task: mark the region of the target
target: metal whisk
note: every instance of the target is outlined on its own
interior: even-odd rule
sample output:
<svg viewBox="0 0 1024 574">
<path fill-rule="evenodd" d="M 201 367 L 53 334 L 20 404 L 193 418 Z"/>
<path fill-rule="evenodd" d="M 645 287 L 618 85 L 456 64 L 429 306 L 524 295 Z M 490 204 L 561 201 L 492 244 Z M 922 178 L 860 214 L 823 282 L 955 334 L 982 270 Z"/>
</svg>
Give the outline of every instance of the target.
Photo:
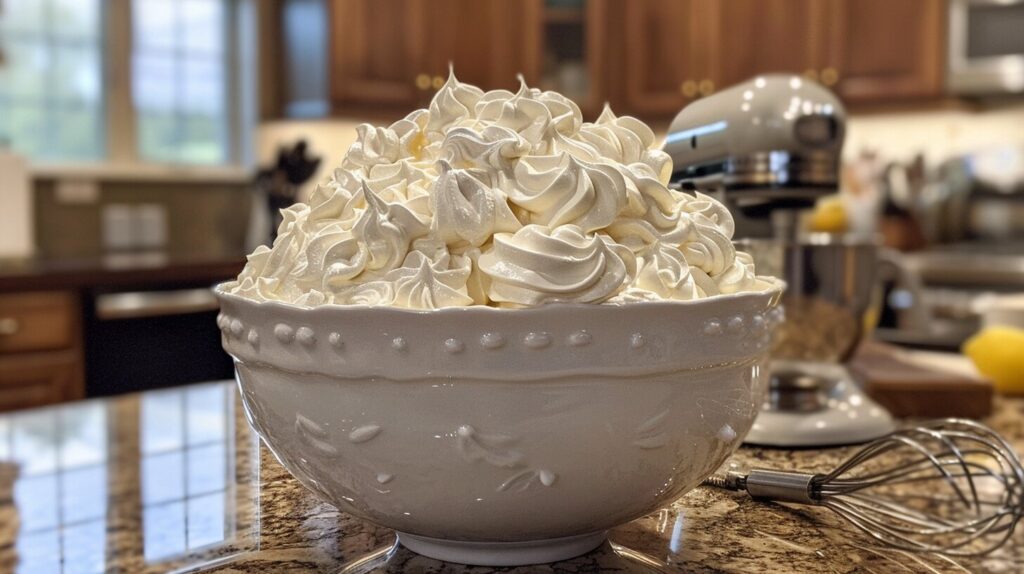
<svg viewBox="0 0 1024 574">
<path fill-rule="evenodd" d="M 995 431 L 979 423 L 960 419 L 943 419 L 898 431 L 869 443 L 837 468 L 825 475 L 754 469 L 746 475 L 736 472 L 710 477 L 702 484 L 734 491 L 746 491 L 752 498 L 824 506 L 880 542 L 899 549 L 918 552 L 934 552 L 952 556 L 974 556 L 991 552 L 1007 541 L 1024 513 L 1024 467 L 1011 446 Z"/>
</svg>

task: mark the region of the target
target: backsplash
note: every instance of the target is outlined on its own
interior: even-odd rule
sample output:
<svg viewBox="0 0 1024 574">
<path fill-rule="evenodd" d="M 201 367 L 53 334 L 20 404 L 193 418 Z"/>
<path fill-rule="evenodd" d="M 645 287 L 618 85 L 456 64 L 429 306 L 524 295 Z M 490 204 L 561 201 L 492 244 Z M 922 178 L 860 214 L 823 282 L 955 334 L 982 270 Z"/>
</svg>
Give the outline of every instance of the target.
<svg viewBox="0 0 1024 574">
<path fill-rule="evenodd" d="M 998 145 L 1002 146 L 1013 145 L 1024 146 L 1024 103 L 1015 104 L 985 111 L 948 110 L 875 114 L 850 117 L 843 156 L 851 159 L 866 150 L 874 151 L 887 160 L 910 161 L 918 152 L 923 154 L 927 164 L 933 166 L 947 158 Z"/>
<path fill-rule="evenodd" d="M 139 217 L 135 223 L 144 227 L 137 230 L 143 244 L 155 245 L 166 239 L 164 248 L 152 247 L 170 254 L 201 254 L 236 256 L 244 252 L 246 237 L 252 205 L 252 195 L 249 182 L 221 182 L 110 181 L 95 183 L 95 193 L 70 195 L 58 188 L 65 184 L 53 178 L 37 178 L 34 182 L 37 255 L 48 258 L 92 257 L 110 251 L 111 235 L 123 234 L 124 230 L 110 229 L 124 224 L 126 213 L 138 212 Z M 107 238 L 105 243 L 105 218 Z"/>
</svg>

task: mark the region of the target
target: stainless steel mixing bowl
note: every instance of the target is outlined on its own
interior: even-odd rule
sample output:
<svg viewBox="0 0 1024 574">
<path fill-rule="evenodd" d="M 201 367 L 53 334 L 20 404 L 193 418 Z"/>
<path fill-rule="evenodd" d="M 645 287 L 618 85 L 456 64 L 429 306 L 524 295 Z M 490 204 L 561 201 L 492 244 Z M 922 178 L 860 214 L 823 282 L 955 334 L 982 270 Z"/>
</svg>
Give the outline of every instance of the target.
<svg viewBox="0 0 1024 574">
<path fill-rule="evenodd" d="M 752 255 L 759 274 L 771 275 L 785 280 L 788 286 L 782 300 L 785 308 L 786 320 L 777 331 L 772 358 L 804 361 L 843 362 L 850 357 L 863 337 L 873 328 L 877 319 L 880 300 L 876 279 L 880 262 L 878 245 L 874 242 L 829 234 L 810 234 L 797 240 L 783 241 L 772 239 L 745 239 L 737 242 L 737 247 Z"/>
</svg>

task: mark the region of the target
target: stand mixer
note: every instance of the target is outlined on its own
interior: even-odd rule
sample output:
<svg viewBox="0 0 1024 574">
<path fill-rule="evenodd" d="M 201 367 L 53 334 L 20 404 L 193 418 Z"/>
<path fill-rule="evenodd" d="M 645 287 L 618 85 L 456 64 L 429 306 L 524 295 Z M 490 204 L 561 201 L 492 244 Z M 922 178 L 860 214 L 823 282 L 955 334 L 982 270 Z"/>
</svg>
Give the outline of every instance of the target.
<svg viewBox="0 0 1024 574">
<path fill-rule="evenodd" d="M 663 148 L 674 161 L 673 187 L 704 192 L 724 202 L 736 220 L 737 247 L 751 254 L 760 273 L 782 277 L 789 285 L 783 299 L 787 318 L 780 328 L 774 347 L 769 397 L 746 440 L 752 444 L 789 447 L 835 445 L 869 441 L 894 430 L 892 417 L 863 393 L 843 365 L 872 324 L 878 247 L 873 239 L 864 240 L 838 235 L 805 233 L 800 221 L 818 198 L 838 192 L 840 158 L 845 128 L 845 110 L 834 94 L 817 84 L 792 75 L 763 75 L 692 103 L 674 117 Z"/>
</svg>

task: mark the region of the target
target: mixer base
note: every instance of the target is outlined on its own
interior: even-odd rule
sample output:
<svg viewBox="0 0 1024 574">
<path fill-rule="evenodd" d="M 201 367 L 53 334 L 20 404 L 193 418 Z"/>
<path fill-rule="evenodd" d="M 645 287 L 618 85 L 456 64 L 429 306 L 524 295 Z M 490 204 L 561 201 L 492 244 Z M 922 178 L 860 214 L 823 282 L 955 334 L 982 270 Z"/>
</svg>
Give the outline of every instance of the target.
<svg viewBox="0 0 1024 574">
<path fill-rule="evenodd" d="M 844 367 L 838 364 L 790 361 L 774 361 L 771 368 L 773 372 L 784 370 L 802 371 L 823 381 L 821 392 L 822 403 L 818 409 L 800 410 L 800 401 L 794 401 L 791 408 L 767 405 L 759 414 L 745 440 L 745 444 L 776 447 L 802 447 L 835 446 L 862 443 L 878 438 L 895 430 L 895 424 L 890 414 L 882 407 L 866 396 Z"/>
<path fill-rule="evenodd" d="M 607 532 L 601 532 L 555 539 L 521 542 L 474 542 L 445 540 L 402 533 L 398 533 L 399 542 L 408 549 L 419 554 L 442 561 L 471 565 L 488 566 L 517 566 L 548 563 L 568 559 L 587 553 L 601 545 L 607 539 Z"/>
</svg>

